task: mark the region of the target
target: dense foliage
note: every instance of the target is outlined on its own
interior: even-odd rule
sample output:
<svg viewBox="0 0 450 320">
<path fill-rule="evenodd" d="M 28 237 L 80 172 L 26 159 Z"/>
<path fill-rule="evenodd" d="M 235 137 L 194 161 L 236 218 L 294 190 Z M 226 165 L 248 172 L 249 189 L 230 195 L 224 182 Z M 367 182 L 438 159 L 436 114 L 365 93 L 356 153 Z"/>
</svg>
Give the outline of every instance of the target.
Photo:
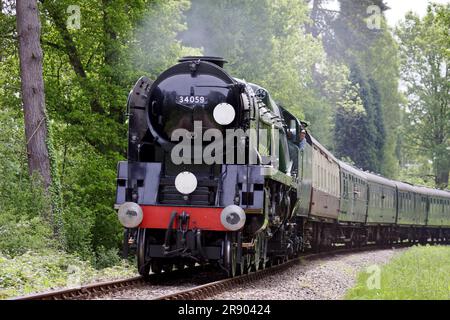
<svg viewBox="0 0 450 320">
<path fill-rule="evenodd" d="M 39 252 L 29 251 L 19 256 L 13 258 L 0 254 L 0 299 L 3 299 L 38 292 L 46 291 L 50 288 L 54 288 L 77 287 L 97 281 L 103 281 L 117 279 L 132 276 L 134 271 L 126 261 L 122 262 L 117 262 L 115 266 L 105 268 L 98 270 L 92 266 L 89 262 L 80 260 L 77 256 L 61 252 L 57 252 L 49 250 L 40 250 Z"/>
<path fill-rule="evenodd" d="M 93 260 L 103 248 L 119 248 L 122 232 L 112 207 L 114 200 L 116 166 L 126 153 L 126 139 L 125 106 L 128 92 L 138 77 L 144 74 L 154 78 L 162 70 L 175 62 L 179 56 L 199 53 L 199 51 L 183 47 L 175 37 L 184 28 L 182 12 L 190 6 L 188 1 L 45 1 L 40 7 L 42 30 L 42 43 L 44 54 L 44 75 L 46 94 L 46 105 L 53 134 L 53 147 L 56 152 L 57 170 L 54 174 L 61 186 L 64 227 L 64 239 L 54 245 Z M 50 201 L 39 188 L 39 179 L 28 177 L 20 94 L 20 81 L 13 1 L 2 1 L 1 29 L 2 61 L 0 68 L 0 112 L 1 162 L 0 215 L 2 222 L 2 234 L 6 235 L 2 252 L 17 253 L 15 247 L 24 249 L 44 246 L 51 236 L 45 229 L 48 223 L 42 220 L 45 205 L 49 205 Z M 66 21 L 69 16 L 66 12 L 69 5 L 79 5 L 81 9 L 81 29 L 69 29 Z M 26 222 L 28 226 L 21 239 L 20 221 Z M 12 233 L 9 228 L 17 223 L 19 227 Z M 28 240 L 36 232 L 36 239 Z"/>
<path fill-rule="evenodd" d="M 57 184 L 62 218 L 61 238 L 53 237 L 54 222 L 46 220 L 44 214 L 54 201 L 43 192 L 39 177 L 28 175 L 20 85 L 19 63 L 14 0 L 0 0 L 0 251 L 6 262 L 27 255 L 28 250 L 63 250 L 87 260 L 96 268 L 117 264 L 122 231 L 113 209 L 117 161 L 124 159 L 126 152 L 126 126 L 125 106 L 129 90 L 141 74 L 153 78 L 183 55 L 203 54 L 224 56 L 229 62 L 226 67 L 233 75 L 266 87 L 280 103 L 311 124 L 310 131 L 338 156 L 364 168 L 379 172 L 393 178 L 399 175 L 409 181 L 426 183 L 439 176 L 439 186 L 447 186 L 449 167 L 449 46 L 449 5 L 431 7 L 424 20 L 410 14 L 397 31 L 397 41 L 382 16 L 380 30 L 367 29 L 367 5 L 375 4 L 386 10 L 381 0 L 374 1 L 340 0 L 339 11 L 323 9 L 328 0 L 250 0 L 246 1 L 174 0 L 48 0 L 38 2 L 42 26 L 41 44 L 44 52 L 44 73 L 46 104 L 52 141 L 51 146 L 56 166 L 52 173 Z M 81 13 L 79 30 L 71 28 L 73 10 L 66 11 L 72 5 L 78 5 Z M 398 88 L 401 75 L 408 86 L 407 101 Z M 410 171 L 400 170 L 400 164 Z M 400 110 L 403 102 L 406 112 Z"/>
</svg>

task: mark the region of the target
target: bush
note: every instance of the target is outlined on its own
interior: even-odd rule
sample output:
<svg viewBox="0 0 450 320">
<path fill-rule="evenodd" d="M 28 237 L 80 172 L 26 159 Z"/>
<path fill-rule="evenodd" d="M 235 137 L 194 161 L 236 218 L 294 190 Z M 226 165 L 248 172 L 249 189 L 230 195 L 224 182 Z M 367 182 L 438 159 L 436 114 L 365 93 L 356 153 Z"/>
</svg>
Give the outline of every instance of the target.
<svg viewBox="0 0 450 320">
<path fill-rule="evenodd" d="M 64 202 L 64 218 L 66 241 L 69 252 L 77 252 L 85 258 L 89 257 L 95 259 L 95 251 L 102 246 L 106 248 L 120 248 L 122 229 L 113 208 L 115 193 L 115 183 L 116 174 L 115 170 L 117 161 L 107 160 L 88 145 L 80 142 L 75 146 L 69 146 L 65 160 L 65 164 L 62 177 L 62 186 Z"/>
<path fill-rule="evenodd" d="M 85 260 L 90 260 L 96 266 L 109 266 L 119 258 L 113 253 L 121 244 L 122 229 L 113 208 L 116 171 L 116 164 L 120 157 L 115 153 L 105 155 L 81 140 L 69 127 L 53 122 L 52 127 L 56 133 L 55 154 L 59 166 L 61 187 L 63 228 L 62 232 L 64 247 L 69 253 L 75 253 Z M 24 253 L 28 250 L 38 250 L 57 245 L 53 239 L 53 232 L 50 219 L 46 220 L 51 205 L 51 201 L 44 191 L 39 175 L 29 178 L 23 121 L 23 113 L 20 108 L 21 102 L 18 98 L 16 108 L 3 104 L 0 97 L 0 253 L 13 257 Z M 102 251 L 96 252 L 97 248 Z"/>
<path fill-rule="evenodd" d="M 70 252 L 79 254 L 84 259 L 92 259 L 94 256 L 92 246 L 92 230 L 94 223 L 91 212 L 87 209 L 74 206 L 65 208 L 63 213 L 64 221 L 64 226 L 66 242 L 66 249 Z"/>
<path fill-rule="evenodd" d="M 118 254 L 118 250 L 114 248 L 106 249 L 105 247 L 101 246 L 97 248 L 96 253 L 96 261 L 95 265 L 97 269 L 101 269 L 114 266 L 119 264 L 121 260 L 121 259 Z"/>
<path fill-rule="evenodd" d="M 24 253 L 29 250 L 36 250 L 56 246 L 52 239 L 49 236 L 52 235 L 52 231 L 48 224 L 39 217 L 25 218 L 27 217 L 21 217 L 14 214 L 4 212 L 0 214 L 0 253 L 6 254 L 13 257 Z"/>
<path fill-rule="evenodd" d="M 24 139 L 23 119 L 18 118 L 17 111 L 0 106 L 0 218 L 0 252 L 13 257 L 24 253 L 28 250 L 36 250 L 51 247 L 55 245 L 51 238 L 53 233 L 48 222 L 43 219 L 44 213 L 48 212 L 50 207 L 50 199 L 45 194 L 40 177 L 36 175 L 29 177 Z"/>
</svg>

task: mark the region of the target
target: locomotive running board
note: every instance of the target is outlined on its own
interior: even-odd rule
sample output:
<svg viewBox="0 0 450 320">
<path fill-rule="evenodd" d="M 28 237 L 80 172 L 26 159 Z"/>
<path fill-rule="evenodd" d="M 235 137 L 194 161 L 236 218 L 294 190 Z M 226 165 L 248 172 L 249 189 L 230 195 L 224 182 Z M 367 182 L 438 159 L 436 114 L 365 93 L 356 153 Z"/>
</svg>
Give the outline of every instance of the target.
<svg viewBox="0 0 450 320">
<path fill-rule="evenodd" d="M 269 178 L 272 180 L 279 182 L 283 184 L 288 185 L 294 188 L 295 188 L 299 187 L 296 181 L 293 177 L 286 174 L 271 166 L 262 166 L 261 169 L 261 174 L 267 178 Z"/>
</svg>

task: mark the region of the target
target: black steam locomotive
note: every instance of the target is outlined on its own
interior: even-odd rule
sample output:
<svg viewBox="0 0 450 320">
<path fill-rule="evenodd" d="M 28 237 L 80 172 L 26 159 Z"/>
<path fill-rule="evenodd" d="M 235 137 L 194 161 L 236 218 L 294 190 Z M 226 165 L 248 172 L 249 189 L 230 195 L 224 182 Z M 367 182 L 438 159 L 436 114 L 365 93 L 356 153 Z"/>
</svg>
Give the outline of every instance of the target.
<svg viewBox="0 0 450 320">
<path fill-rule="evenodd" d="M 399 207 L 402 203 L 397 193 L 405 188 L 383 178 L 364 173 L 339 161 L 307 133 L 305 147 L 300 147 L 300 131 L 305 129 L 306 125 L 276 103 L 264 88 L 232 77 L 223 68 L 225 60 L 215 57 L 186 57 L 164 72 L 154 82 L 143 76 L 130 93 L 128 103 L 129 125 L 128 160 L 119 163 L 118 170 L 116 204 L 119 220 L 135 239 L 139 273 L 144 276 L 150 273 L 169 272 L 175 267 L 182 268 L 196 264 L 214 263 L 232 276 L 263 268 L 273 263 L 284 261 L 308 248 L 319 250 L 339 244 L 361 245 L 370 241 L 383 242 L 407 240 L 424 242 L 431 238 L 446 242 L 450 237 L 450 196 L 448 192 L 425 189 L 404 191 L 417 196 L 426 219 L 402 224 Z M 427 224 L 437 200 L 436 211 L 442 210 L 442 218 L 434 225 Z"/>
</svg>

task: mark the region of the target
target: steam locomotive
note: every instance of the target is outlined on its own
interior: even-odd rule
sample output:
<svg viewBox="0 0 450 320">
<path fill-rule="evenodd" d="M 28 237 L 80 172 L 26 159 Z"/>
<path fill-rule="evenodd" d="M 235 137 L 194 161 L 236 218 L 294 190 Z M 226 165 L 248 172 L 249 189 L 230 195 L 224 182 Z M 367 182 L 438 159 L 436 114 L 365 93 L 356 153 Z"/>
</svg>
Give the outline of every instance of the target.
<svg viewBox="0 0 450 320">
<path fill-rule="evenodd" d="M 154 82 L 143 76 L 130 93 L 127 106 L 129 123 L 127 160 L 118 164 L 116 207 L 120 221 L 136 244 L 138 271 L 143 276 L 153 273 L 168 272 L 196 264 L 214 264 L 231 276 L 257 270 L 291 258 L 305 250 L 326 250 L 334 246 L 361 246 L 369 242 L 388 243 L 408 240 L 412 242 L 445 241 L 450 240 L 450 193 L 394 181 L 355 168 L 337 159 L 307 132 L 305 147 L 300 148 L 300 131 L 306 129 L 307 125 L 273 100 L 269 92 L 260 86 L 232 77 L 224 68 L 225 59 L 217 57 L 184 57 L 174 66 L 166 70 Z"/>
</svg>

